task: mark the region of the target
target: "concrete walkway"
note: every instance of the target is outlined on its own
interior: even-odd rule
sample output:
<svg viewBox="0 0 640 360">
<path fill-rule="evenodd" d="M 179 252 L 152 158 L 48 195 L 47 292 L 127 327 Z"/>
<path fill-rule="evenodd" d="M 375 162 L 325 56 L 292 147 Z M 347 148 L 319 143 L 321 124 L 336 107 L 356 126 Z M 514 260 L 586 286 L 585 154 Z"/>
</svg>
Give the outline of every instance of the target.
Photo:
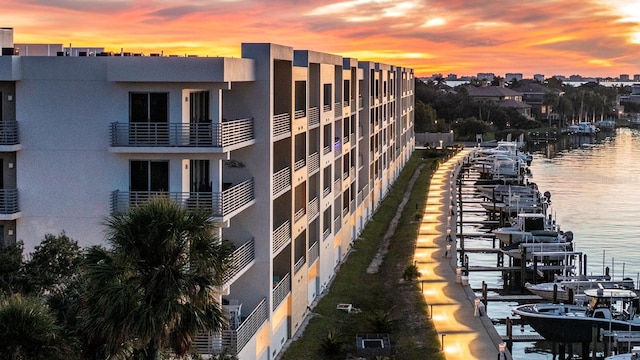
<svg viewBox="0 0 640 360">
<path fill-rule="evenodd" d="M 503 341 L 484 312 L 479 317 L 475 312 L 475 295 L 469 285 L 462 285 L 456 271 L 457 264 L 456 255 L 456 232 L 455 179 L 465 159 L 472 153 L 473 149 L 464 149 L 439 167 L 432 178 L 416 245 L 414 260 L 421 274 L 423 294 L 428 306 L 429 313 L 441 340 L 446 359 L 451 360 L 467 360 L 471 359 L 494 360 L 499 358 L 499 345 Z M 504 359 L 511 360 L 511 354 L 505 349 Z M 451 242 L 447 240 L 447 232 L 451 232 Z M 448 243 L 451 247 L 446 257 Z"/>
</svg>

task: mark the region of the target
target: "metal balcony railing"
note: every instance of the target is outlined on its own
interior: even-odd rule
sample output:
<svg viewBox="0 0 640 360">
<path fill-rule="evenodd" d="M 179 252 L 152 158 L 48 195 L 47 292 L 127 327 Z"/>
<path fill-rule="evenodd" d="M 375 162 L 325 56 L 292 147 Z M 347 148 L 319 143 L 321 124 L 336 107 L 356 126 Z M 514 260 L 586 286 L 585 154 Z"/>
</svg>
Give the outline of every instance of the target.
<svg viewBox="0 0 640 360">
<path fill-rule="evenodd" d="M 335 235 L 340 231 L 341 227 L 341 218 L 339 214 L 334 220 L 334 235 Z"/>
<path fill-rule="evenodd" d="M 275 311 L 277 308 L 287 296 L 291 291 L 290 274 L 288 273 L 274 286 L 273 291 L 273 300 L 272 311 Z"/>
<path fill-rule="evenodd" d="M 309 260 L 307 265 L 311 266 L 319 257 L 319 245 L 317 241 L 308 249 L 307 256 Z"/>
<path fill-rule="evenodd" d="M 124 192 L 117 190 L 111 193 L 111 211 L 114 213 L 126 211 L 128 208 L 146 203 L 151 199 L 155 197 L 165 197 L 182 205 L 190 209 L 201 208 L 211 211 L 211 217 L 225 217 L 244 206 L 255 199 L 254 190 L 254 182 L 252 178 L 241 183 L 237 184 L 222 192 L 165 192 L 143 191 Z"/>
<path fill-rule="evenodd" d="M 319 213 L 319 201 L 318 197 L 313 198 L 308 204 L 308 212 L 307 210 L 309 222 L 310 221 Z"/>
<path fill-rule="evenodd" d="M 323 105 L 323 112 L 327 112 L 331 111 L 331 105 L 329 104 L 325 104 L 327 105 Z"/>
<path fill-rule="evenodd" d="M 115 122 L 111 124 L 111 147 L 214 147 L 221 148 L 238 144 L 255 139 L 254 134 L 254 123 L 252 118 L 219 122 L 215 123 L 121 123 Z"/>
<path fill-rule="evenodd" d="M 0 189 L 0 214 L 6 215 L 15 214 L 20 212 L 19 201 L 19 194 L 18 189 Z"/>
<path fill-rule="evenodd" d="M 355 203 L 355 199 L 354 199 L 350 201 L 350 212 L 351 214 L 355 213 L 356 207 Z"/>
<path fill-rule="evenodd" d="M 257 334 L 259 330 L 268 319 L 268 310 L 267 299 L 263 299 L 243 322 L 234 330 L 225 330 L 216 333 L 211 331 L 197 334 L 194 340 L 194 346 L 200 354 L 217 354 L 221 353 L 225 350 L 234 355 L 239 354 L 248 342 Z"/>
<path fill-rule="evenodd" d="M 336 102 L 334 108 L 334 114 L 335 118 L 341 118 L 342 116 L 342 105 L 340 102 Z"/>
<path fill-rule="evenodd" d="M 16 145 L 20 143 L 18 121 L 2 121 L 0 124 L 0 145 Z"/>
<path fill-rule="evenodd" d="M 331 146 L 327 146 L 323 148 L 323 155 L 326 155 L 330 153 L 331 151 Z"/>
<path fill-rule="evenodd" d="M 320 157 L 318 152 L 313 152 L 308 158 L 307 164 L 308 174 L 312 174 L 318 170 L 319 170 L 320 164 Z"/>
<path fill-rule="evenodd" d="M 302 218 L 306 213 L 306 208 L 304 207 L 295 212 L 294 217 L 294 222 L 296 222 Z"/>
<path fill-rule="evenodd" d="M 334 146 L 334 155 L 337 157 L 341 155 L 342 151 L 342 145 L 340 140 L 339 140 L 335 142 L 333 148 Z"/>
<path fill-rule="evenodd" d="M 279 251 L 281 249 L 288 244 L 291 240 L 291 225 L 289 220 L 287 220 L 277 228 L 273 232 L 272 239 L 273 237 L 273 245 L 272 243 L 273 250 L 273 254 L 277 254 Z"/>
<path fill-rule="evenodd" d="M 347 207 L 343 209 L 342 213 L 342 217 L 345 218 L 349 215 L 349 208 L 347 205 Z"/>
<path fill-rule="evenodd" d="M 323 198 L 328 196 L 331 192 L 331 191 L 330 187 L 328 187 L 323 189 Z"/>
<path fill-rule="evenodd" d="M 298 259 L 294 265 L 294 274 L 296 274 L 303 266 L 306 262 L 306 260 L 305 256 L 303 256 L 299 259 Z"/>
<path fill-rule="evenodd" d="M 308 127 L 311 128 L 317 126 L 320 122 L 320 118 L 319 111 L 318 107 L 313 107 L 309 109 L 308 120 Z"/>
<path fill-rule="evenodd" d="M 323 231 L 323 241 L 327 239 L 331 234 L 331 230 L 332 229 L 328 228 Z"/>
<path fill-rule="evenodd" d="M 302 110 L 295 110 L 294 115 L 294 117 L 296 120 L 302 118 L 306 116 L 306 112 L 303 108 Z"/>
<path fill-rule="evenodd" d="M 291 122 L 289 113 L 278 114 L 273 116 L 273 137 L 277 137 L 291 132 Z"/>
<path fill-rule="evenodd" d="M 294 164 L 294 170 L 297 171 L 303 168 L 306 164 L 306 160 L 304 157 L 303 159 L 297 160 Z"/>
<path fill-rule="evenodd" d="M 291 173 L 289 167 L 286 167 L 273 174 L 273 195 L 275 196 L 279 194 L 286 189 L 291 186 Z"/>
<path fill-rule="evenodd" d="M 223 284 L 227 284 L 237 275 L 250 264 L 255 258 L 255 244 L 254 239 L 251 239 L 233 251 L 231 258 L 231 266 L 229 270 L 223 276 Z"/>
<path fill-rule="evenodd" d="M 348 172 L 344 172 L 342 177 L 343 181 L 346 181 L 349 177 L 349 172 L 347 171 Z"/>
<path fill-rule="evenodd" d="M 341 179 L 339 178 L 334 180 L 334 190 L 333 190 L 336 194 L 341 193 Z"/>
</svg>

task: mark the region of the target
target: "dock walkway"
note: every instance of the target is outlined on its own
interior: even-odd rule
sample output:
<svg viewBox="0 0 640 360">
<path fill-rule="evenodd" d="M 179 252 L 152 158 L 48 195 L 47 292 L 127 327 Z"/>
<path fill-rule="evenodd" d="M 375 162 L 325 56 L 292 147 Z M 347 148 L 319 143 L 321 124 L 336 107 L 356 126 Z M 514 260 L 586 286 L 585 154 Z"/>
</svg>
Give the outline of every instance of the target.
<svg viewBox="0 0 640 360">
<path fill-rule="evenodd" d="M 429 309 L 429 314 L 440 337 L 445 355 L 448 360 L 466 360 L 473 359 L 490 360 L 499 358 L 499 346 L 503 341 L 503 337 L 497 333 L 490 318 L 484 313 L 476 317 L 476 296 L 469 285 L 462 285 L 458 280 L 456 257 L 455 180 L 465 159 L 469 157 L 473 150 L 464 149 L 440 166 L 432 177 L 417 240 L 414 261 L 422 275 L 421 279 L 424 283 L 423 294 Z M 504 359 L 512 359 L 511 354 L 505 349 Z M 451 241 L 446 240 L 448 232 L 451 232 Z"/>
</svg>

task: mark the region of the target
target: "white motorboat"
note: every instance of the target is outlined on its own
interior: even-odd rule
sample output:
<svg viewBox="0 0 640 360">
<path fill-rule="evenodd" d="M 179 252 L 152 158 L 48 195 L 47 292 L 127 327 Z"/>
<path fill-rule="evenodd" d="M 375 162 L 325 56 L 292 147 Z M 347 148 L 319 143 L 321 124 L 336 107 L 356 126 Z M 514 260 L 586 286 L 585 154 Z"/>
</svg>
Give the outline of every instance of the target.
<svg viewBox="0 0 640 360">
<path fill-rule="evenodd" d="M 554 287 L 557 287 L 556 296 L 558 301 L 567 302 L 569 299 L 569 291 L 573 292 L 573 298 L 575 303 L 583 303 L 587 298 L 583 290 L 600 288 L 609 289 L 626 289 L 630 290 L 634 289 L 634 280 L 627 278 L 620 280 L 613 280 L 608 276 L 583 276 L 572 277 L 545 283 L 535 284 L 526 283 L 525 287 L 532 293 L 548 300 L 553 300 Z"/>
<path fill-rule="evenodd" d="M 589 122 L 579 122 L 579 123 L 571 125 L 567 128 L 567 132 L 574 134 L 587 134 L 592 135 L 597 133 L 598 132 L 598 128 L 596 126 Z"/>
<path fill-rule="evenodd" d="M 496 147 L 490 148 L 482 148 L 478 150 L 478 157 L 486 156 L 494 154 L 500 154 L 507 155 L 513 158 L 518 158 L 524 161 L 529 166 L 533 158 L 531 154 L 520 151 L 521 143 L 513 141 L 498 141 Z"/>
<path fill-rule="evenodd" d="M 623 289 L 603 289 L 599 288 L 583 290 L 590 300 L 587 306 L 568 304 L 555 304 L 549 303 L 520 305 L 512 309 L 512 314 L 517 315 L 536 330 L 542 336 L 547 340 L 564 343 L 585 343 L 591 341 L 594 328 L 610 331 L 640 331 L 640 318 L 638 314 L 640 307 L 638 296 L 634 291 Z"/>
<path fill-rule="evenodd" d="M 606 357 L 605 360 L 640 360 L 640 347 L 634 346 L 629 353 L 619 354 Z"/>
<path fill-rule="evenodd" d="M 568 240 L 573 241 L 573 234 L 570 232 L 560 234 L 560 227 L 550 217 L 546 217 L 543 212 L 522 212 L 518 212 L 513 226 L 504 227 L 493 230 L 492 232 L 501 243 L 507 246 L 525 242 L 561 242 L 559 241 L 552 241 L 553 239 L 546 241 L 548 237 L 558 236 L 563 235 L 571 238 Z"/>
</svg>

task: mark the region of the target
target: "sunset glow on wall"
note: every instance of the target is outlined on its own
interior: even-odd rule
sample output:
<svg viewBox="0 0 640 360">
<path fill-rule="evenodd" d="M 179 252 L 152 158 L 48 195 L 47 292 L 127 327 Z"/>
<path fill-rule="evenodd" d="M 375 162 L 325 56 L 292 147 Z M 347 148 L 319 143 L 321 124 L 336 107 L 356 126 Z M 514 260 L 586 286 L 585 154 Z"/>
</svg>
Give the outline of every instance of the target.
<svg viewBox="0 0 640 360">
<path fill-rule="evenodd" d="M 19 2 L 0 0 L 0 26 L 14 28 L 14 42 L 19 43 L 51 43 L 77 47 L 103 47 L 108 50 L 186 55 L 239 57 L 241 42 L 272 42 L 300 49 L 311 49 L 359 59 L 392 63 L 414 68 L 418 76 L 429 76 L 434 73 L 466 75 L 474 75 L 479 72 L 492 72 L 503 75 L 507 72 L 522 72 L 527 78 L 538 72 L 548 77 L 554 75 L 613 76 L 640 73 L 640 0 L 538 0 L 524 1 L 496 0 L 378 0 L 310 1 L 284 0 L 255 1 L 249 0 L 33 0 Z"/>
</svg>

